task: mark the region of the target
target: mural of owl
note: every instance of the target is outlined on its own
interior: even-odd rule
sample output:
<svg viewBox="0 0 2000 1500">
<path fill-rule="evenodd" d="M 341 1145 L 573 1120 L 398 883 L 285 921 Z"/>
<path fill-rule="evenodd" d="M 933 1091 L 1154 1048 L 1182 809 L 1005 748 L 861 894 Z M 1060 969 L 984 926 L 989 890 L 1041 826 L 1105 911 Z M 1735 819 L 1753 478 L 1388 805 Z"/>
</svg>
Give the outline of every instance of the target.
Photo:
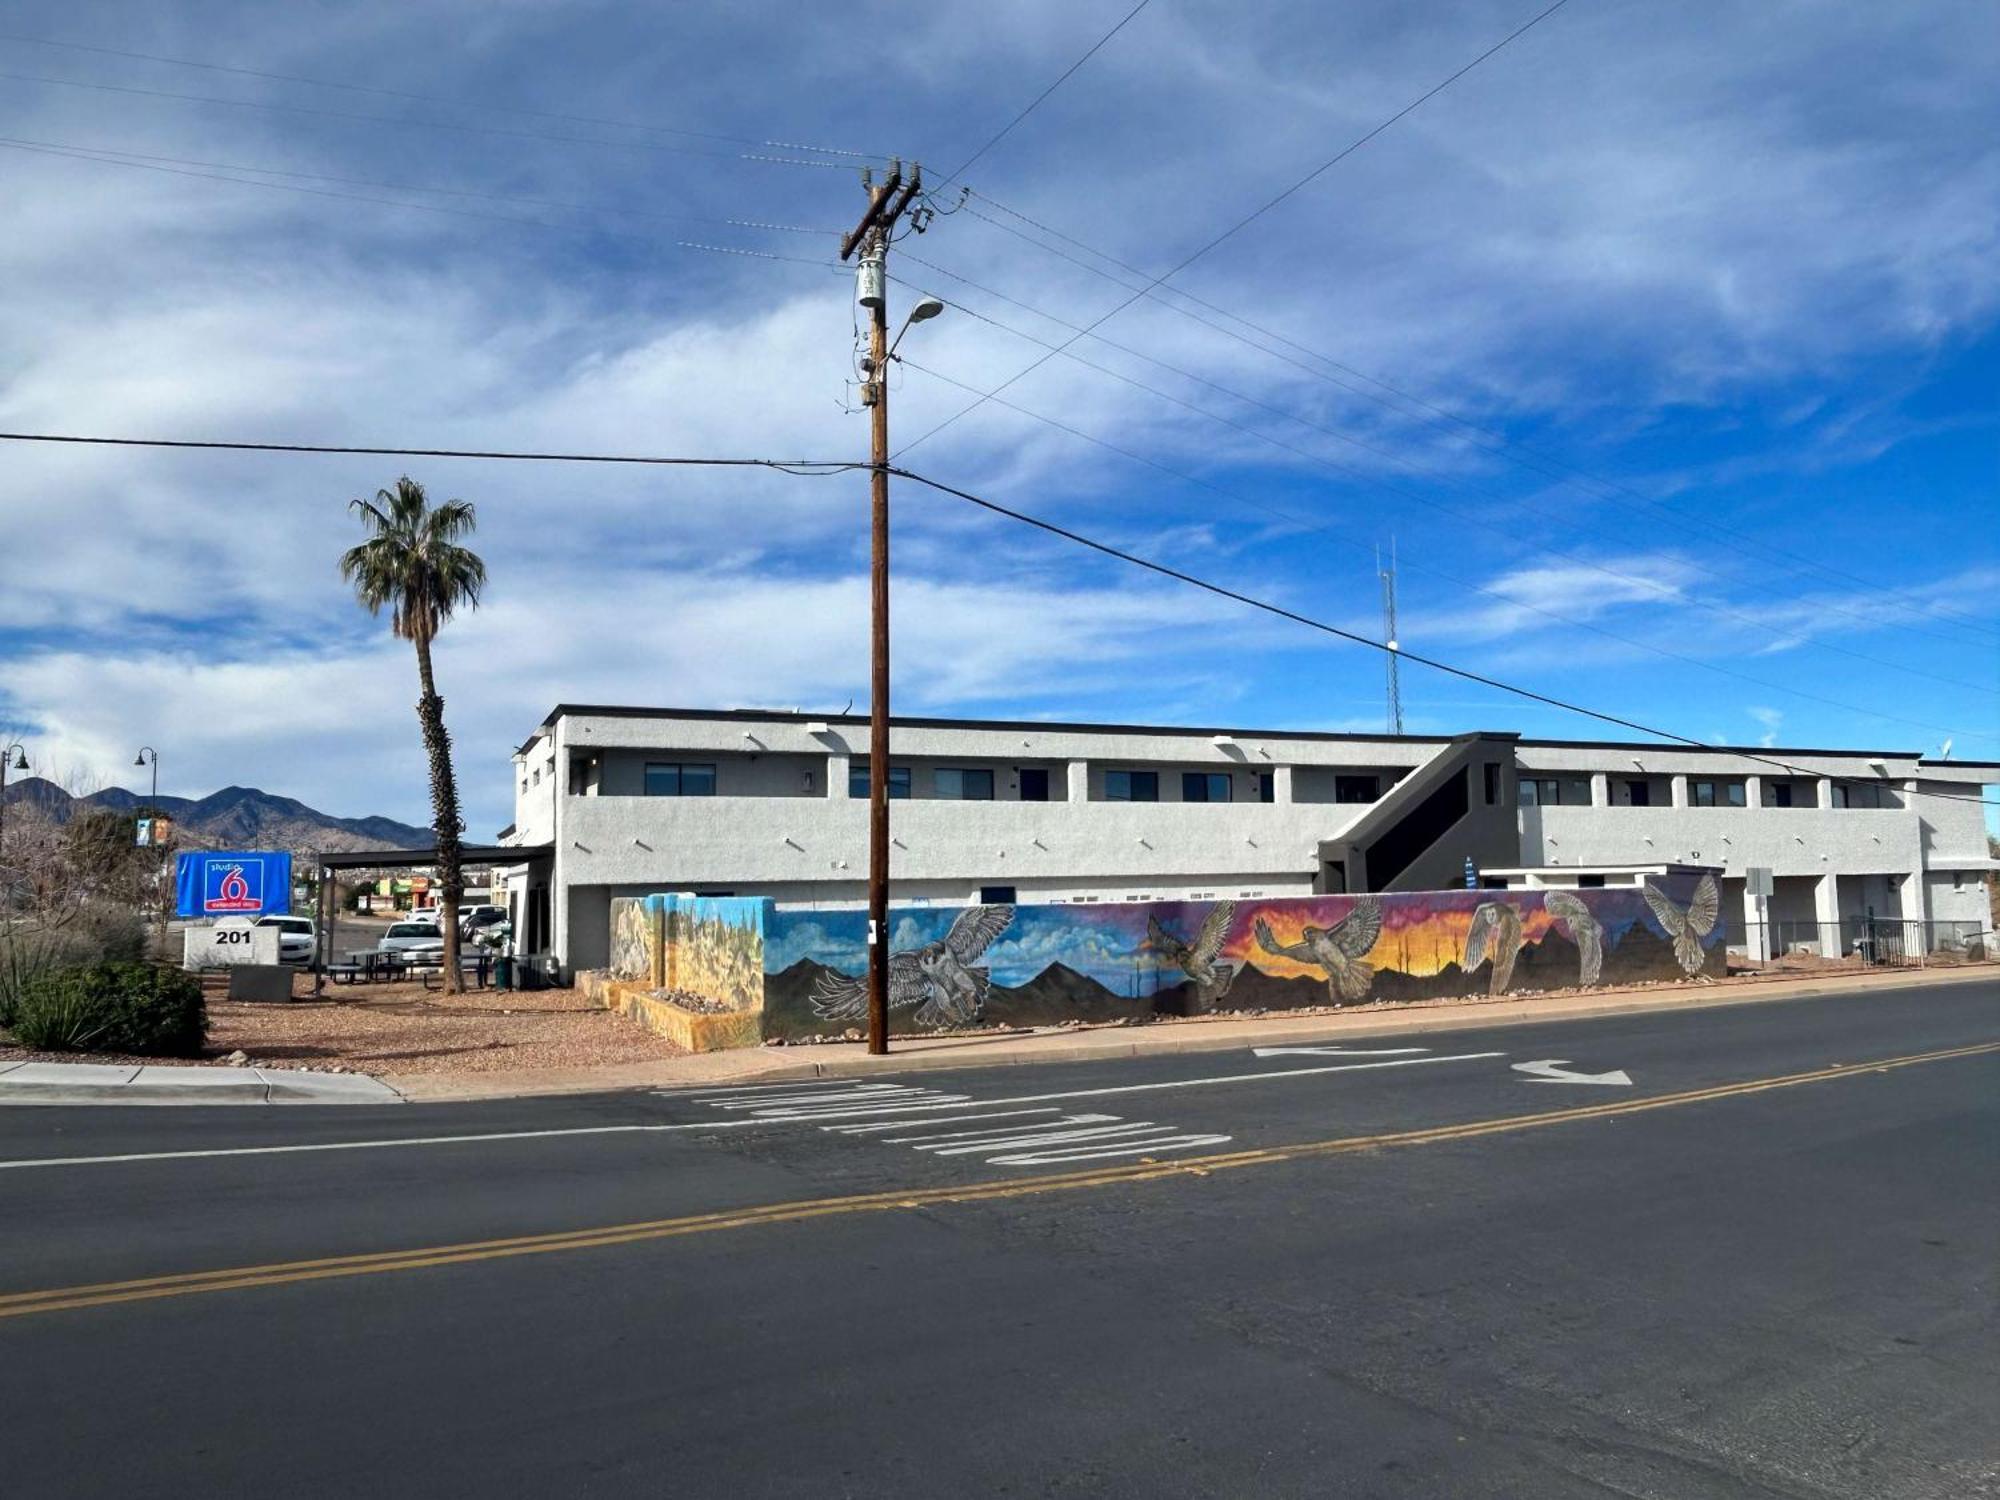
<svg viewBox="0 0 2000 1500">
<path fill-rule="evenodd" d="M 1543 905 L 1555 924 L 1578 948 L 1580 965 L 1579 984 L 1586 987 L 1598 983 L 1603 959 L 1603 929 L 1580 897 L 1568 891 L 1551 891 L 1545 897 Z"/>
<path fill-rule="evenodd" d="M 1716 926 L 1720 913 L 1720 892 L 1713 875 L 1704 875 L 1697 884 L 1688 906 L 1684 910 L 1649 883 L 1643 889 L 1645 900 L 1663 929 L 1673 940 L 1674 953 L 1685 974 L 1691 977 L 1699 976 L 1704 966 L 1705 954 L 1702 941 Z"/>
<path fill-rule="evenodd" d="M 1165 961 L 1183 972 L 1195 984 L 1197 1001 L 1203 1009 L 1212 1009 L 1226 994 L 1237 971 L 1227 963 L 1218 963 L 1217 959 L 1237 907 L 1233 901 L 1222 901 L 1213 906 L 1191 944 L 1162 927 L 1156 918 L 1149 915 L 1146 946 L 1159 953 Z"/>
<path fill-rule="evenodd" d="M 1013 921 L 1014 908 L 1007 905 L 971 906 L 958 916 L 942 939 L 918 949 L 891 954 L 888 966 L 888 1007 L 892 1012 L 918 1006 L 913 1019 L 920 1026 L 961 1025 L 976 1021 L 982 1015 L 990 984 L 989 969 L 974 964 Z M 837 973 L 821 974 L 810 997 L 813 1010 L 821 1019 L 854 1019 L 866 1014 L 866 980 Z"/>
<path fill-rule="evenodd" d="M 1324 970 L 1330 999 L 1335 1004 L 1363 999 L 1373 983 L 1374 968 L 1361 960 L 1375 945 L 1382 927 L 1382 909 L 1378 899 L 1358 898 L 1349 914 L 1332 927 L 1303 926 L 1298 943 L 1280 946 L 1262 915 L 1253 924 L 1257 943 L 1261 951 Z"/>
<path fill-rule="evenodd" d="M 1490 959 L 1489 995 L 1504 994 L 1510 984 L 1517 958 L 1523 943 L 1523 923 L 1519 911 L 1509 904 L 1488 900 L 1475 909 L 1467 937 L 1463 966 L 1468 973 Z"/>
</svg>

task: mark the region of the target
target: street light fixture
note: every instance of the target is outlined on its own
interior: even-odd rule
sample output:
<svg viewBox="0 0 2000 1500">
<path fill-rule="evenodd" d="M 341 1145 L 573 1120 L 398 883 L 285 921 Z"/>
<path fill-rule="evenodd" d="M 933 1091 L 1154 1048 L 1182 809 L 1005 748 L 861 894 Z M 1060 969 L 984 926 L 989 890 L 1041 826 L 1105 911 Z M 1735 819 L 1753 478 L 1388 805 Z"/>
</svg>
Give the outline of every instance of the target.
<svg viewBox="0 0 2000 1500">
<path fill-rule="evenodd" d="M 30 768 L 25 756 L 25 750 L 20 742 L 12 742 L 0 750 L 0 847 L 4 847 L 4 825 L 6 777 L 9 766 L 9 757 L 12 757 L 12 770 L 26 771 Z"/>
</svg>

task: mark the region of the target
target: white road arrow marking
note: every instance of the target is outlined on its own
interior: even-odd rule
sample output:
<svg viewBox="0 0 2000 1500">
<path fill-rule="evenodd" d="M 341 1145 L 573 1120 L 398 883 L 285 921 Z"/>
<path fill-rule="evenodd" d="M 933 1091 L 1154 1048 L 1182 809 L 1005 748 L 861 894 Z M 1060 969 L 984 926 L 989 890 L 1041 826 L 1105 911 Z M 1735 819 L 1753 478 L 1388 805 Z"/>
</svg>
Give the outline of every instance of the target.
<svg viewBox="0 0 2000 1500">
<path fill-rule="evenodd" d="M 1425 1053 L 1430 1049 L 1417 1047 L 1381 1049 L 1364 1049 L 1333 1046 L 1300 1046 L 1296 1047 L 1261 1047 L 1252 1049 L 1257 1058 L 1284 1056 L 1407 1056 Z"/>
<path fill-rule="evenodd" d="M 1512 1064 L 1514 1071 L 1534 1075 L 1522 1081 L 1622 1086 L 1631 1086 L 1632 1080 L 1626 1072 L 1619 1070 L 1596 1074 L 1569 1071 L 1565 1065 L 1568 1061 L 1563 1059 L 1549 1059 Z"/>
</svg>

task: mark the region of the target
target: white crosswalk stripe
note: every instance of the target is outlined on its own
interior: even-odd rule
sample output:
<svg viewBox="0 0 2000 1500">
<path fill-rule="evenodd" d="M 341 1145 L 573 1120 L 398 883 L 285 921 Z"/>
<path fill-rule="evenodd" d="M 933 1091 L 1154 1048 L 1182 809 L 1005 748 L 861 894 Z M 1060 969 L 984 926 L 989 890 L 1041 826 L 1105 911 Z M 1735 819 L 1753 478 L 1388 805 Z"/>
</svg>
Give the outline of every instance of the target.
<svg viewBox="0 0 2000 1500">
<path fill-rule="evenodd" d="M 1024 1101 L 999 1099 L 990 1111 L 970 1095 L 888 1082 L 828 1080 L 705 1091 L 656 1091 L 660 1097 L 689 1098 L 738 1117 L 730 1123 L 812 1124 L 824 1133 L 875 1138 L 882 1144 L 899 1145 L 939 1158 L 982 1157 L 991 1164 L 1024 1166 L 1115 1156 L 1141 1156 L 1228 1142 L 1228 1135 L 1183 1132 L 1177 1127 L 1101 1113 L 1068 1113 L 1058 1105 L 1005 1108 Z"/>
</svg>

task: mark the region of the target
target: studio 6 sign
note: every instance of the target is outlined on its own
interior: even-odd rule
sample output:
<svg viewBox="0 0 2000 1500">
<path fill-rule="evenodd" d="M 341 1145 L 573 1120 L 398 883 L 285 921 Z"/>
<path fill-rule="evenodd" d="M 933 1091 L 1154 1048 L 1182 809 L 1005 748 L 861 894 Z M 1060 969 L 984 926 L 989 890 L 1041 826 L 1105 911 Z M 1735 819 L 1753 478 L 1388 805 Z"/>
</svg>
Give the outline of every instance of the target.
<svg viewBox="0 0 2000 1500">
<path fill-rule="evenodd" d="M 181 854 L 177 861 L 177 915 L 188 918 L 253 917 L 290 911 L 291 855 L 283 852 L 204 852 Z"/>
</svg>

